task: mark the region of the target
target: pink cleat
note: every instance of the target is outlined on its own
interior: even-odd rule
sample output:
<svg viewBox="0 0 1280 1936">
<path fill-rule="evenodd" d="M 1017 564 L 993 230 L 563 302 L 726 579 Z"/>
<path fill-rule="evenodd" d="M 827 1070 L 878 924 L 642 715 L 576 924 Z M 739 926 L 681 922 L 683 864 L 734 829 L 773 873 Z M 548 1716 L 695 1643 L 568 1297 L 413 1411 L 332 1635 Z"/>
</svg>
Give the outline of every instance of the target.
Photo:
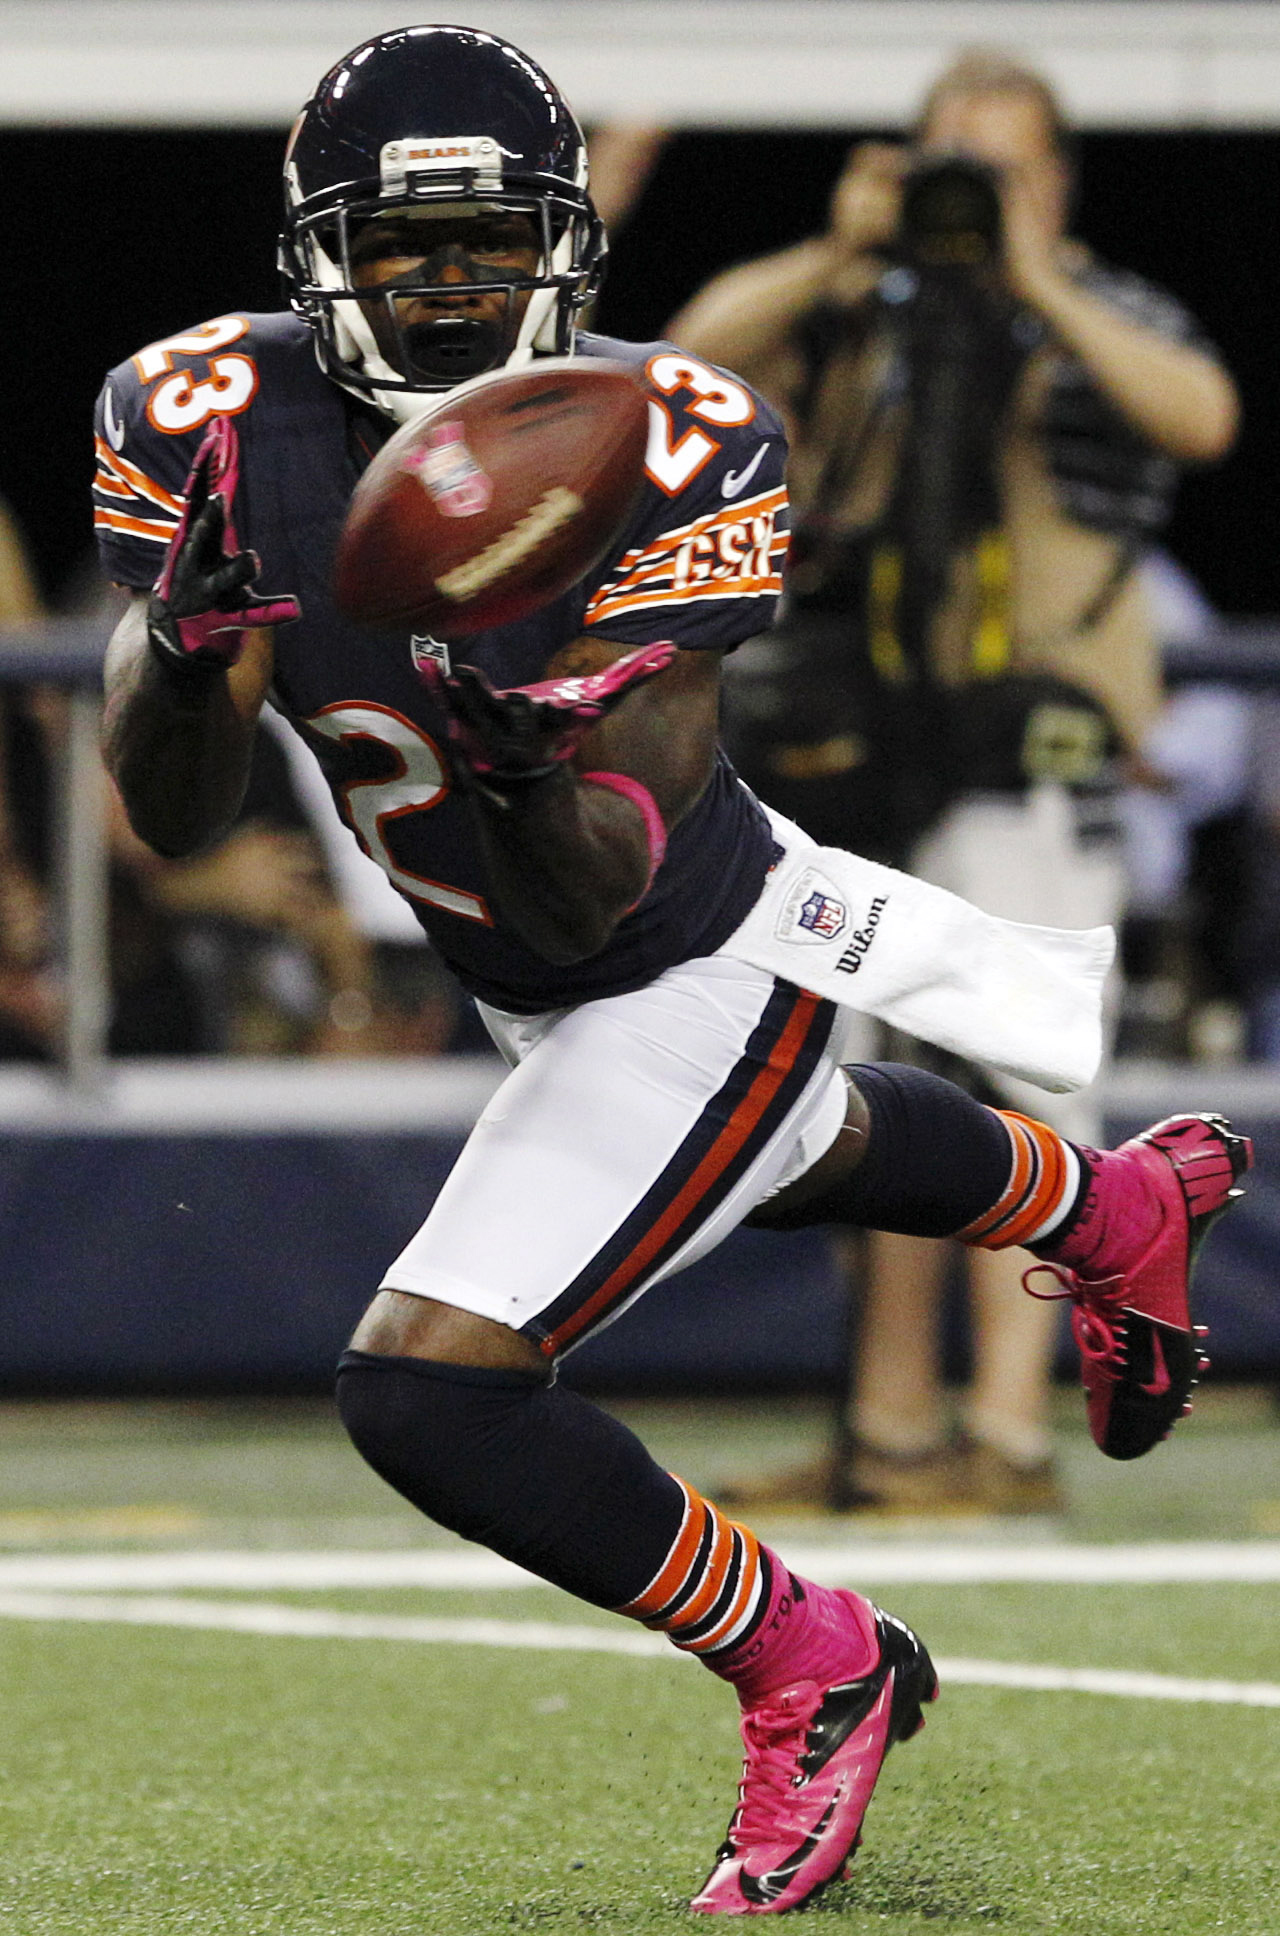
<svg viewBox="0 0 1280 1936">
<path fill-rule="evenodd" d="M 1062 1246 L 1059 1257 L 1024 1274 L 1026 1288 L 1039 1297 L 1029 1281 L 1040 1270 L 1049 1270 L 1064 1288 L 1049 1294 L 1073 1299 L 1072 1329 L 1080 1350 L 1088 1420 L 1093 1438 L 1104 1454 L 1121 1461 L 1139 1457 L 1168 1435 L 1177 1419 L 1190 1409 L 1190 1393 L 1208 1362 L 1199 1345 L 1207 1330 L 1191 1323 L 1189 1280 L 1200 1247 L 1214 1222 L 1243 1193 L 1234 1185 L 1252 1163 L 1252 1143 L 1220 1116 L 1190 1114 L 1169 1118 L 1101 1157 L 1101 1167 L 1082 1219 Z"/>
<path fill-rule="evenodd" d="M 742 1714 L 742 1733 L 746 1751 L 737 1806 L 710 1876 L 689 1905 L 696 1912 L 738 1915 L 781 1913 L 810 1901 L 844 1871 L 860 1840 L 863 1819 L 888 1748 L 923 1727 L 922 1705 L 937 1698 L 937 1678 L 926 1650 L 905 1624 L 847 1593 L 837 1596 L 872 1613 L 880 1650 L 876 1667 L 860 1678 L 824 1685 L 806 1680 L 781 1688 Z"/>
</svg>

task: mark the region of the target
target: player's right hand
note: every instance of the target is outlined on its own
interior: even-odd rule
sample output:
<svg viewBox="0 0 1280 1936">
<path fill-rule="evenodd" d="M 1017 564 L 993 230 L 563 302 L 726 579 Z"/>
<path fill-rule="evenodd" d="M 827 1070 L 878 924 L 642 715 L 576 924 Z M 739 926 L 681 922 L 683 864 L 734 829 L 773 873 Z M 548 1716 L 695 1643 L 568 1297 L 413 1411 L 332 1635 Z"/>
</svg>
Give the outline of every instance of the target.
<svg viewBox="0 0 1280 1936">
<path fill-rule="evenodd" d="M 232 516 L 239 464 L 238 436 L 231 418 L 215 417 L 200 446 L 186 484 L 184 510 L 147 607 L 147 636 L 152 649 L 165 664 L 181 669 L 226 668 L 240 656 L 246 629 L 293 621 L 302 615 L 296 599 L 258 594 L 251 587 L 261 563 L 254 552 L 238 548 Z"/>
</svg>

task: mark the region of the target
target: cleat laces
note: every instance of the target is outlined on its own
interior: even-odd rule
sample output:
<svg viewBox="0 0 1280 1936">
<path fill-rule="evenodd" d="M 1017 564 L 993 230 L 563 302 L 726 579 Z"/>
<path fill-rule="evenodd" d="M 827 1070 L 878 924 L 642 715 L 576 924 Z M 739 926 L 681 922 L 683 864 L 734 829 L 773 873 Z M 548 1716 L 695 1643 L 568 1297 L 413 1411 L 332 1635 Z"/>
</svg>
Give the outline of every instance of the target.
<svg viewBox="0 0 1280 1936">
<path fill-rule="evenodd" d="M 1072 1332 L 1082 1357 L 1106 1376 L 1117 1377 L 1124 1368 L 1127 1345 L 1127 1330 L 1120 1301 L 1126 1279 L 1120 1274 L 1096 1280 L 1084 1280 L 1066 1266 L 1044 1260 L 1022 1274 L 1022 1287 L 1029 1295 L 1041 1301 L 1073 1300 L 1074 1308 L 1071 1315 Z M 1035 1287 L 1031 1280 L 1042 1273 L 1052 1278 L 1060 1288 L 1048 1290 Z"/>
<path fill-rule="evenodd" d="M 729 1845 L 738 1857 L 762 1843 L 773 1843 L 792 1831 L 801 1839 L 811 1825 L 803 1816 L 796 1791 L 805 1785 L 806 1775 L 798 1769 L 797 1738 L 802 1723 L 787 1705 L 756 1709 L 742 1721 L 746 1752 L 739 1792 L 739 1806 L 729 1832 Z"/>
<path fill-rule="evenodd" d="M 1185 1412 L 1193 1389 L 1208 1365 L 1204 1328 L 1191 1321 L 1190 1282 L 1200 1248 L 1214 1222 L 1240 1193 L 1234 1182 L 1251 1166 L 1251 1144 L 1221 1117 L 1189 1115 L 1166 1119 L 1109 1153 L 1096 1154 L 1095 1190 L 1066 1236 L 1048 1245 L 1051 1254 L 1023 1275 L 1023 1287 L 1035 1298 L 1072 1300 L 1072 1331 L 1080 1353 L 1089 1428 L 1095 1443 L 1109 1456 L 1127 1461 L 1149 1451 Z"/>
</svg>

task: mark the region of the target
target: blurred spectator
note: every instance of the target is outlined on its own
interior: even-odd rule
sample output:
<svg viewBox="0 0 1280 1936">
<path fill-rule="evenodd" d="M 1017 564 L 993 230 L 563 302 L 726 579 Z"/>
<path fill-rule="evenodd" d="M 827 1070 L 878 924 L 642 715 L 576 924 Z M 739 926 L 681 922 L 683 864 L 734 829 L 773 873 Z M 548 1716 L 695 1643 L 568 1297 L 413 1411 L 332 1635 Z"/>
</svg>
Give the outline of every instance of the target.
<svg viewBox="0 0 1280 1936">
<path fill-rule="evenodd" d="M 607 124 L 591 130 L 588 142 L 592 198 L 596 211 L 609 234 L 618 234 L 639 199 L 657 163 L 668 138 L 667 130 L 651 124 Z"/>
<path fill-rule="evenodd" d="M 0 683 L 0 1057 L 40 1051 L 57 1019 L 44 970 L 51 930 L 49 903 L 23 831 L 18 794 L 24 735 L 30 731 L 25 718 L 25 698 L 21 688 Z M 7 508 L 0 502 L 0 671 L 3 667 L 3 630 L 32 624 L 41 617 L 41 602 L 19 533 Z"/>
<path fill-rule="evenodd" d="M 1123 931 L 1125 982 L 1118 1036 L 1122 1054 L 1166 1059 L 1240 1057 L 1245 1049 L 1243 945 L 1252 924 L 1248 911 L 1245 850 L 1254 814 L 1248 801 L 1255 782 L 1256 697 L 1227 683 L 1195 680 L 1174 686 L 1144 737 L 1134 769 L 1138 783 L 1126 786 L 1118 799 L 1129 887 Z M 1140 568 L 1161 647 L 1194 646 L 1209 635 L 1218 618 L 1193 579 L 1158 547 L 1147 554 Z"/>
<path fill-rule="evenodd" d="M 186 861 L 165 861 L 137 840 L 109 781 L 108 833 L 111 861 L 112 1053 L 122 1055 L 203 1053 L 389 1055 L 437 1054 L 459 1045 L 461 993 L 426 943 L 421 929 L 379 868 L 355 849 L 310 753 L 269 710 L 260 722 L 248 788 L 236 826 L 225 840 Z M 79 580 L 77 605 L 84 616 L 118 612 L 119 595 L 103 585 L 95 557 Z M 38 706 L 45 751 L 54 749 L 65 723 L 62 696 L 46 689 Z"/>
<path fill-rule="evenodd" d="M 293 797 L 322 856 L 326 873 L 345 915 L 367 951 L 372 1012 L 365 1027 L 359 1027 L 360 1002 L 342 991 L 330 1000 L 329 1043 L 355 1053 L 433 1054 L 450 1050 L 479 1049 L 492 1054 L 492 1043 L 452 975 L 442 964 L 405 899 L 391 885 L 384 871 L 357 847 L 339 816 L 317 762 L 298 736 L 275 713 L 266 712 L 261 723 L 286 765 Z"/>
<path fill-rule="evenodd" d="M 1242 846 L 1244 874 L 1243 917 L 1235 937 L 1239 982 L 1246 1011 L 1247 1051 L 1253 1059 L 1280 1064 L 1280 694 L 1270 688 L 1251 700 L 1251 754 L 1246 831 Z"/>
<path fill-rule="evenodd" d="M 166 1043 L 168 1053 L 186 1049 L 267 1054 L 337 1048 L 373 1052 L 369 1034 L 374 1019 L 371 952 L 343 910 L 328 881 L 321 853 L 287 790 L 282 790 L 269 746 L 258 749 L 250 791 L 239 821 L 225 840 L 183 861 L 162 860 L 133 836 L 113 788 L 110 827 L 113 874 L 112 950 L 115 1003 L 111 1044 L 118 1054 L 156 1052 L 152 981 L 164 961 L 167 981 L 189 990 L 189 1040 Z"/>
<path fill-rule="evenodd" d="M 638 203 L 669 139 L 668 130 L 654 125 L 621 123 L 604 125 L 587 131 L 592 200 L 609 239 L 616 241 Z M 593 328 L 597 303 L 594 299 L 583 311 L 579 327 Z"/>
<path fill-rule="evenodd" d="M 735 758 L 764 796 L 820 837 L 909 867 L 1006 918 L 1071 927 L 1117 921 L 1125 883 L 1115 799 L 1122 758 L 1139 748 L 1160 704 L 1158 650 L 1136 562 L 1167 515 L 1178 464 L 1221 457 L 1235 436 L 1234 385 L 1178 303 L 1136 277 L 1103 264 L 1065 234 L 1071 187 L 1071 148 L 1058 103 L 1041 76 L 996 53 L 962 55 L 928 91 L 911 145 L 869 144 L 854 150 L 835 190 L 827 233 L 716 278 L 669 326 L 677 343 L 743 374 L 788 415 L 793 439 L 790 482 L 797 513 L 786 613 L 776 633 L 745 649 L 730 684 Z M 969 1256 L 974 1376 L 957 1435 L 949 1423 L 937 1342 L 944 1247 L 913 1238 L 876 1237 L 859 1329 L 851 1406 L 837 1444 L 817 1468 L 780 1476 L 764 1496 L 1015 1511 L 1057 1506 L 1047 1402 L 1058 1311 L 1022 1295 L 1020 1251 Z M 1099 1140 L 1090 1098 L 1056 1098 L 973 1071 L 974 1091 L 1023 1108 L 1082 1143 Z"/>
<path fill-rule="evenodd" d="M 434 1054 L 448 1047 L 456 1031 L 459 1000 L 450 980 L 425 947 L 412 972 L 385 953 L 348 911 L 330 876 L 323 845 L 294 789 L 283 751 L 262 733 L 242 817 L 227 839 L 187 861 L 163 861 L 135 838 L 106 776 L 109 862 L 109 959 L 111 1006 L 108 1049 L 114 1055 L 182 1055 L 215 1053 Z M 66 726 L 66 697 L 53 687 L 38 686 L 9 697 L 8 738 L 18 753 L 10 768 L 13 837 L 38 920 L 8 931 L 26 942 L 21 956 L 11 938 L 0 969 L 0 1059 L 49 1060 L 57 1054 L 61 1018 L 45 880 L 49 866 L 51 775 Z"/>
<path fill-rule="evenodd" d="M 460 1000 L 451 980 L 424 944 L 380 942 L 334 876 L 310 799 L 302 795 L 281 740 L 268 729 L 259 731 L 249 790 L 237 823 L 225 840 L 184 861 L 162 860 L 133 836 L 112 788 L 113 956 L 116 993 L 113 1046 L 116 1053 L 148 1053 L 145 1021 L 141 1037 L 132 1024 L 146 978 L 128 967 L 138 951 L 159 953 L 195 996 L 195 1023 L 189 1049 L 235 1053 L 356 1055 L 437 1054 L 451 1046 Z"/>
</svg>

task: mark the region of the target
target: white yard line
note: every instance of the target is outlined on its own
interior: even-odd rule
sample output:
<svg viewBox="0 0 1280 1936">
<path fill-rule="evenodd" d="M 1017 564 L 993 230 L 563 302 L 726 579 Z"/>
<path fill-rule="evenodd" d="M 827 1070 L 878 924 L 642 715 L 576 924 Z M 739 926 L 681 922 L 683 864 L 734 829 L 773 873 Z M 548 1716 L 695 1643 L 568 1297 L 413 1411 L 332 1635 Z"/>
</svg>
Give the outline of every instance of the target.
<svg viewBox="0 0 1280 1936">
<path fill-rule="evenodd" d="M 1213 1679 L 1194 1679 L 1145 1673 L 937 1658 L 935 1665 L 943 1683 L 995 1686 L 1031 1690 L 1078 1692 L 1131 1698 L 1280 1708 L 1280 1684 L 1260 1682 L 1238 1683 Z"/>
<path fill-rule="evenodd" d="M 127 1554 L 24 1554 L 0 1558 L 0 1589 L 71 1591 L 296 1590 L 427 1588 L 450 1590 L 513 1590 L 542 1584 L 533 1575 L 479 1548 L 451 1549 L 279 1551 L 189 1549 Z M 1127 1545 L 1017 1544 L 961 1542 L 856 1542 L 824 1544 L 783 1540 L 778 1543 L 789 1566 L 830 1585 L 1013 1583 L 1081 1584 L 1238 1583 L 1280 1583 L 1280 1541 L 1160 1542 Z"/>
<path fill-rule="evenodd" d="M 519 1649 L 607 1652 L 617 1654 L 681 1658 L 663 1637 L 635 1627 L 600 1628 L 561 1623 L 371 1615 L 296 1607 L 266 1602 L 209 1602 L 160 1596 L 101 1596 L 0 1591 L 0 1618 L 194 1628 L 276 1636 L 387 1640 L 434 1644 L 480 1645 Z"/>
<path fill-rule="evenodd" d="M 219 1589 L 234 1590 L 298 1590 L 430 1588 L 457 1590 L 506 1590 L 543 1585 L 534 1575 L 480 1548 L 454 1550 L 172 1550 L 133 1554 L 25 1555 L 0 1558 L 0 1589 L 74 1591 Z"/>
<path fill-rule="evenodd" d="M 519 1621 L 442 1619 L 354 1614 L 260 1602 L 220 1603 L 159 1596 L 101 1596 L 0 1591 L 0 1617 L 38 1622 L 71 1622 L 211 1630 L 279 1637 L 367 1639 L 437 1645 L 475 1645 L 520 1650 L 594 1652 L 677 1661 L 685 1658 L 660 1636 L 635 1629 Z M 1116 1697 L 1280 1708 L 1280 1685 L 1177 1678 L 1163 1675 L 941 1658 L 936 1663 L 943 1685 L 983 1685 L 1047 1692 L 1076 1692 Z"/>
<path fill-rule="evenodd" d="M 839 1546 L 781 1544 L 785 1559 L 797 1572 L 812 1572 L 821 1582 L 839 1585 L 869 1582 L 950 1584 L 1016 1582 L 1053 1584 L 1280 1583 L 1280 1541 L 1162 1542 L 1119 1544 L 929 1542 L 909 1543 L 850 1543 Z"/>
</svg>

